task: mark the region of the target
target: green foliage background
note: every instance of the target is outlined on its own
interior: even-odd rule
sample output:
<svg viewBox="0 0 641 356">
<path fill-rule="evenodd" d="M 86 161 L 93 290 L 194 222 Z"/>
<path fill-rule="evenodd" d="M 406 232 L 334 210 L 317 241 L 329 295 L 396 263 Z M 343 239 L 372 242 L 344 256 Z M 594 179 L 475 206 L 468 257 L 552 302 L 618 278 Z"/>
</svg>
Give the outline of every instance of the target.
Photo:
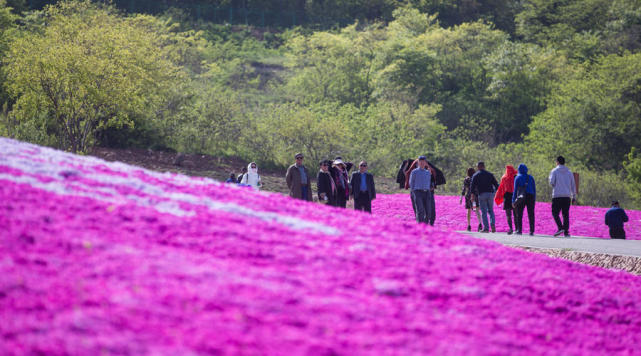
<svg viewBox="0 0 641 356">
<path fill-rule="evenodd" d="M 641 207 L 641 156 L 636 148 L 641 140 L 641 0 L 498 0 L 481 2 L 450 0 L 357 0 L 284 2 L 279 0 L 120 2 L 108 3 L 83 0 L 33 2 L 0 0 L 0 134 L 78 152 L 87 152 L 94 146 L 139 147 L 244 157 L 266 166 L 284 167 L 291 162 L 293 152 L 303 151 L 312 162 L 340 155 L 354 161 L 367 160 L 373 173 L 393 177 L 401 160 L 423 154 L 445 171 L 449 183 L 441 189 L 457 194 L 466 169 L 482 159 L 498 177 L 506 164 L 526 163 L 537 182 L 539 200 L 549 199 L 550 189 L 545 183 L 557 155 L 564 154 L 571 169 L 581 174 L 580 203 L 606 206 L 612 198 L 634 207 Z M 234 14 L 297 14 L 297 26 L 286 25 L 263 27 L 225 23 L 225 17 L 205 16 L 205 9 L 231 9 Z"/>
</svg>

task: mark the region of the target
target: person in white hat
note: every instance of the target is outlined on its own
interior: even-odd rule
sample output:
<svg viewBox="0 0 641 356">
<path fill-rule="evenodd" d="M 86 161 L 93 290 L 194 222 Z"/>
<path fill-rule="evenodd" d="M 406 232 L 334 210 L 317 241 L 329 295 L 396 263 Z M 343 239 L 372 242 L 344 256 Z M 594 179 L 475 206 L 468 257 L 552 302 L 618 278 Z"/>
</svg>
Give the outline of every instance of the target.
<svg viewBox="0 0 641 356">
<path fill-rule="evenodd" d="M 349 184 L 349 179 L 347 173 L 346 165 L 342 159 L 336 159 L 333 163 L 333 168 L 332 173 L 335 183 L 337 190 L 337 197 L 336 206 L 346 208 L 347 200 L 349 200 L 350 191 Z"/>
</svg>

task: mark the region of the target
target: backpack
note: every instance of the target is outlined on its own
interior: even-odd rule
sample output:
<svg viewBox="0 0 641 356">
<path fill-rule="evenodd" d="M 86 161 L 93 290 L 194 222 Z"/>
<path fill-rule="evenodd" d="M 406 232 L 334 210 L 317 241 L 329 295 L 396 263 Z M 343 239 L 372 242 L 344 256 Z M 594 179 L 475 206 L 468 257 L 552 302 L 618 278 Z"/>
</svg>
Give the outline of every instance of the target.
<svg viewBox="0 0 641 356">
<path fill-rule="evenodd" d="M 514 193 L 516 194 L 516 198 L 513 204 L 514 209 L 520 208 L 519 209 L 525 204 L 526 197 L 527 187 L 529 180 L 529 175 L 526 175 L 526 182 L 524 186 L 518 187 L 518 190 Z"/>
</svg>

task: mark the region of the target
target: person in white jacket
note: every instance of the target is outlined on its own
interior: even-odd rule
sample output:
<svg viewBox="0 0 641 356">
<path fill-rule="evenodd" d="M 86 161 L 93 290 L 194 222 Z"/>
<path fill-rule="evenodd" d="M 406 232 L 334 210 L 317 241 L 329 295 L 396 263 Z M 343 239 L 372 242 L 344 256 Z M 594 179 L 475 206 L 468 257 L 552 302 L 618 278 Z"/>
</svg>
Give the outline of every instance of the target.
<svg viewBox="0 0 641 356">
<path fill-rule="evenodd" d="M 255 162 L 251 162 L 247 168 L 247 173 L 242 176 L 241 184 L 245 185 L 249 185 L 255 189 L 259 189 L 262 185 L 261 179 L 259 175 L 257 166 Z"/>
<path fill-rule="evenodd" d="M 563 156 L 558 156 L 556 159 L 557 166 L 550 173 L 549 178 L 549 182 L 552 188 L 552 214 L 558 229 L 554 236 L 559 236 L 563 233 L 565 237 L 570 237 L 569 230 L 569 211 L 571 203 L 576 199 L 576 186 L 573 173 L 565 166 L 565 160 Z M 559 217 L 559 212 L 561 212 L 563 217 L 563 223 Z"/>
</svg>

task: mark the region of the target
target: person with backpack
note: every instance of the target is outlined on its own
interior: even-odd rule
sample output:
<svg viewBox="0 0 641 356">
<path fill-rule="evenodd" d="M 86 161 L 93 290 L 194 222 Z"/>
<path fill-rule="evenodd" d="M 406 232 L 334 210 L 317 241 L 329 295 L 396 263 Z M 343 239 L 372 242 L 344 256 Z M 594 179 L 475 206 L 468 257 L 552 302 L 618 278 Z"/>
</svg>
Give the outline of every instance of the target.
<svg viewBox="0 0 641 356">
<path fill-rule="evenodd" d="M 609 234 L 612 239 L 625 239 L 626 237 L 624 227 L 624 223 L 629 220 L 627 215 L 624 210 L 620 207 L 619 202 L 615 200 L 612 204 L 611 208 L 606 212 L 605 217 L 605 223 L 609 228 Z"/>
<path fill-rule="evenodd" d="M 549 179 L 549 183 L 552 187 L 552 214 L 558 229 L 554 236 L 559 236 L 563 233 L 565 237 L 570 237 L 569 230 L 569 211 L 571 204 L 576 199 L 576 187 L 574 175 L 565 165 L 565 160 L 563 156 L 558 156 L 556 159 L 557 166 L 550 172 Z M 559 217 L 559 212 L 561 212 L 563 217 L 563 223 Z"/>
<path fill-rule="evenodd" d="M 536 187 L 534 179 L 531 175 L 528 174 L 528 167 L 524 164 L 520 164 L 518 167 L 518 174 L 514 180 L 514 192 L 511 201 L 515 211 L 515 226 L 517 235 L 522 235 L 522 222 L 524 209 L 527 207 L 528 218 L 530 231 L 529 232 L 530 236 L 534 235 L 535 225 L 535 215 Z"/>
<path fill-rule="evenodd" d="M 459 204 L 461 204 L 464 196 L 465 200 L 465 207 L 467 211 L 467 231 L 471 231 L 471 212 L 474 211 L 477 217 L 478 227 L 478 232 L 482 231 L 483 227 L 479 210 L 479 203 L 477 197 L 473 202 L 472 198 L 471 185 L 471 179 L 475 172 L 474 168 L 470 167 L 467 171 L 467 176 L 463 182 L 463 187 Z"/>
<path fill-rule="evenodd" d="M 258 190 L 262 185 L 261 179 L 259 175 L 257 166 L 255 162 L 251 162 L 247 168 L 248 172 L 243 175 L 241 182 L 242 185 L 246 185 Z"/>
<path fill-rule="evenodd" d="M 493 207 L 494 202 L 493 199 L 495 191 L 498 187 L 498 183 L 493 174 L 485 170 L 485 163 L 481 161 L 477 163 L 477 171 L 473 176 L 471 182 L 471 189 L 474 199 L 478 199 L 480 205 L 483 224 L 484 228 L 481 232 L 486 233 L 490 232 L 490 224 L 492 233 L 496 232 L 495 223 L 495 217 Z M 489 224 L 488 223 L 488 214 L 490 219 Z"/>
<path fill-rule="evenodd" d="M 242 173 L 238 175 L 237 179 L 237 183 L 240 184 L 241 184 L 243 177 L 247 172 L 247 167 L 243 167 L 241 172 Z"/>
<path fill-rule="evenodd" d="M 497 206 L 503 204 L 503 208 L 506 214 L 507 220 L 509 227 L 507 234 L 510 235 L 513 233 L 513 228 L 512 217 L 514 214 L 514 221 L 516 221 L 516 214 L 512 204 L 512 200 L 514 189 L 514 181 L 518 171 L 511 165 L 507 165 L 505 173 L 502 177 L 497 191 L 495 195 L 494 200 Z"/>
</svg>

